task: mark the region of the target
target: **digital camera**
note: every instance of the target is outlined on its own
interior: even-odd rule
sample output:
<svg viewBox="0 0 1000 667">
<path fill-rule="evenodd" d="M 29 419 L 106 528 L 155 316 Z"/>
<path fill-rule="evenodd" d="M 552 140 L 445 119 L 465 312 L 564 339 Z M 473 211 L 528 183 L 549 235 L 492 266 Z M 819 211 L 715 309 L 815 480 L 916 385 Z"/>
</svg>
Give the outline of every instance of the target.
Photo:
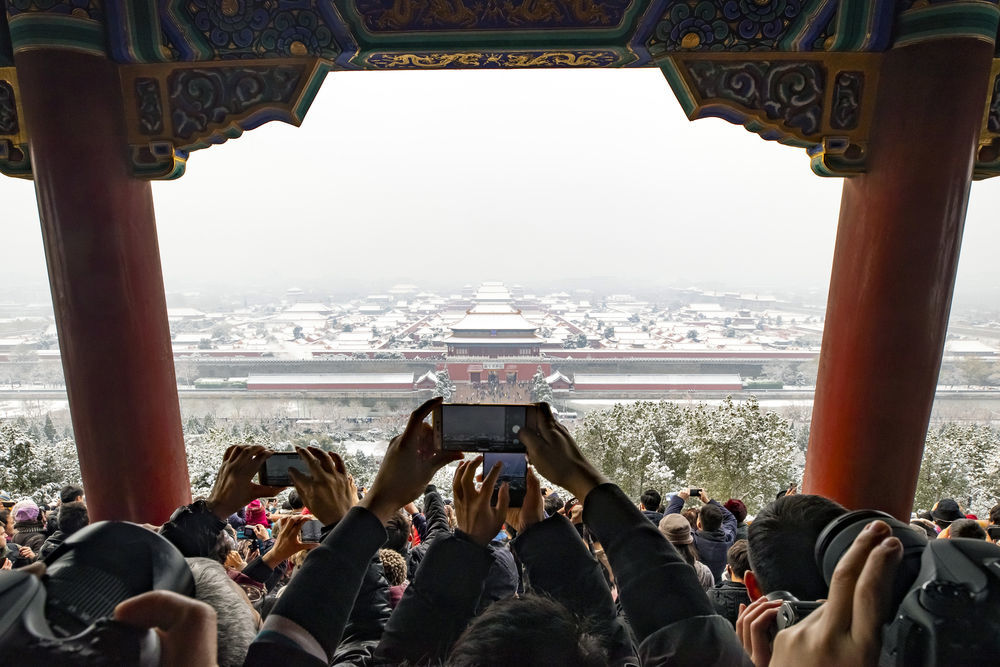
<svg viewBox="0 0 1000 667">
<path fill-rule="evenodd" d="M 837 564 L 865 526 L 874 520 L 885 521 L 902 543 L 903 553 L 892 588 L 893 617 L 883 629 L 880 666 L 995 665 L 1000 655 L 1000 547 L 981 540 L 957 538 L 932 540 L 889 515 L 875 510 L 860 510 L 847 513 L 830 522 L 819 536 L 815 548 L 816 562 L 829 585 Z M 803 603 L 815 609 L 818 604 L 789 600 L 783 605 L 779 617 L 782 627 L 788 627 L 805 616 Z"/>
<path fill-rule="evenodd" d="M 46 573 L 40 578 L 22 571 L 0 571 L 0 654 L 11 659 L 11 664 L 56 667 L 68 665 L 159 665 L 160 655 L 158 638 L 155 631 L 135 628 L 112 620 L 113 609 L 122 601 L 151 590 L 167 590 L 189 596 L 194 595 L 194 580 L 187 563 L 181 553 L 165 538 L 137 524 L 105 521 L 90 525 L 75 533 L 45 559 Z"/>
</svg>

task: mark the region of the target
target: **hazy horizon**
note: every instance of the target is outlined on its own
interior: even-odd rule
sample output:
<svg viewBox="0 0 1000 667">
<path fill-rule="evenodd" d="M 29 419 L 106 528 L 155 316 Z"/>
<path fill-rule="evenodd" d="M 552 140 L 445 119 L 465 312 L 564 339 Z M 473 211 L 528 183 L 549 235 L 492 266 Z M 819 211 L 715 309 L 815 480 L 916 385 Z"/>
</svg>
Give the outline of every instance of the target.
<svg viewBox="0 0 1000 667">
<path fill-rule="evenodd" d="M 777 145 L 721 120 L 688 121 L 658 70 L 341 72 L 330 75 L 300 128 L 272 122 L 225 144 L 191 154 L 186 175 L 178 181 L 153 184 L 166 292 L 282 291 L 291 286 L 333 294 L 378 291 L 402 281 L 445 292 L 487 279 L 560 289 L 584 288 L 639 293 L 684 286 L 778 294 L 815 294 L 822 303 L 828 286 L 842 182 L 812 175 L 804 151 Z M 998 239 L 990 215 L 1000 204 L 1000 180 L 973 184 L 955 298 L 957 308 L 1000 309 L 1000 276 L 991 252 Z M 0 279 L 7 290 L 45 290 L 47 283 L 32 183 L 0 177 L 5 207 L 4 243 L 0 245 Z"/>
</svg>

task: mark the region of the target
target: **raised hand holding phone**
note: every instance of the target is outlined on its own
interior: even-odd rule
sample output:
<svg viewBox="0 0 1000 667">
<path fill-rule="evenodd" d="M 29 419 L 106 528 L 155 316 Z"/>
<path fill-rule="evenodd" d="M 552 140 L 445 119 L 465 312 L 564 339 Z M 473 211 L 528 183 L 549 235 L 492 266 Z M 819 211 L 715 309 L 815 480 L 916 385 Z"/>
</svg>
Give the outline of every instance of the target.
<svg viewBox="0 0 1000 667">
<path fill-rule="evenodd" d="M 453 491 L 459 529 L 466 533 L 473 542 L 485 546 L 498 534 L 503 524 L 508 507 L 509 497 L 509 485 L 505 483 L 500 487 L 495 505 L 491 502 L 493 489 L 501 472 L 502 465 L 498 461 L 484 478 L 481 486 L 477 490 L 476 483 L 476 471 L 484 457 L 478 456 L 471 460 L 460 463 L 453 479 Z"/>
</svg>

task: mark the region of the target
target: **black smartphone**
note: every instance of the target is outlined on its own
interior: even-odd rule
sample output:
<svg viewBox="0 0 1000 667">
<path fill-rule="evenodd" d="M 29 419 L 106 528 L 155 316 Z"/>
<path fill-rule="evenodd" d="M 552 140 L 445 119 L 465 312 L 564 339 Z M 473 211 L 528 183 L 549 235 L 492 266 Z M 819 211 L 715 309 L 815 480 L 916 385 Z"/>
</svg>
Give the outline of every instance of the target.
<svg viewBox="0 0 1000 667">
<path fill-rule="evenodd" d="M 689 495 L 693 497 L 699 497 L 703 489 L 699 488 L 690 488 L 689 491 Z"/>
<path fill-rule="evenodd" d="M 988 537 L 995 543 L 1000 543 L 1000 525 L 988 525 L 986 529 Z"/>
<path fill-rule="evenodd" d="M 442 404 L 435 409 L 433 416 L 433 425 L 436 442 L 441 449 L 447 451 L 510 452 L 526 452 L 525 446 L 520 441 L 518 433 L 525 428 L 536 430 L 537 412 L 536 406 L 527 404 Z"/>
<path fill-rule="evenodd" d="M 292 482 L 288 474 L 290 467 L 308 474 L 308 465 L 296 452 L 276 452 L 263 462 L 259 472 L 259 480 L 262 485 L 273 486 L 290 486 Z"/>
<path fill-rule="evenodd" d="M 509 485 L 509 507 L 522 507 L 526 489 L 527 459 L 524 453 L 495 453 L 489 452 L 484 454 L 483 465 L 483 477 L 487 475 L 498 460 L 503 466 L 493 491 L 491 503 L 496 504 L 500 485 L 506 481 Z"/>
<path fill-rule="evenodd" d="M 316 519 L 311 519 L 302 525 L 300 533 L 300 538 L 303 543 L 317 543 L 321 541 L 322 531 L 323 526 L 322 522 Z"/>
</svg>

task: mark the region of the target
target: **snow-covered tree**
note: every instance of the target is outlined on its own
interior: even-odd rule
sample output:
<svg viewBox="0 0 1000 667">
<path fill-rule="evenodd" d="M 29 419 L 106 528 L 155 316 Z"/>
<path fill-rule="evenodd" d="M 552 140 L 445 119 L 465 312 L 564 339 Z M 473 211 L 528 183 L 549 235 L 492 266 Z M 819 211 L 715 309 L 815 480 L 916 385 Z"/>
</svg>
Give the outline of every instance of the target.
<svg viewBox="0 0 1000 667">
<path fill-rule="evenodd" d="M 543 402 L 552 405 L 555 400 L 553 392 L 551 388 L 547 382 L 540 365 L 531 380 L 531 400 L 534 402 Z"/>
<path fill-rule="evenodd" d="M 687 478 L 689 484 L 704 487 L 714 498 L 741 498 L 751 513 L 758 512 L 776 491 L 801 476 L 801 456 L 791 424 L 776 413 L 762 411 L 756 399 L 752 397 L 745 402 L 736 403 L 728 396 L 719 406 L 711 407 L 700 404 L 686 411 L 685 443 L 690 457 Z"/>
<path fill-rule="evenodd" d="M 451 379 L 447 367 L 435 372 L 436 382 L 433 391 L 433 396 L 441 396 L 445 402 L 450 400 L 456 390 L 455 385 Z"/>
<path fill-rule="evenodd" d="M 1000 432 L 986 425 L 973 424 L 946 423 L 929 429 L 926 440 L 914 501 L 914 510 L 919 511 L 929 510 L 937 501 L 947 497 L 955 499 L 964 507 L 978 514 L 984 514 L 1000 500 Z"/>
</svg>

